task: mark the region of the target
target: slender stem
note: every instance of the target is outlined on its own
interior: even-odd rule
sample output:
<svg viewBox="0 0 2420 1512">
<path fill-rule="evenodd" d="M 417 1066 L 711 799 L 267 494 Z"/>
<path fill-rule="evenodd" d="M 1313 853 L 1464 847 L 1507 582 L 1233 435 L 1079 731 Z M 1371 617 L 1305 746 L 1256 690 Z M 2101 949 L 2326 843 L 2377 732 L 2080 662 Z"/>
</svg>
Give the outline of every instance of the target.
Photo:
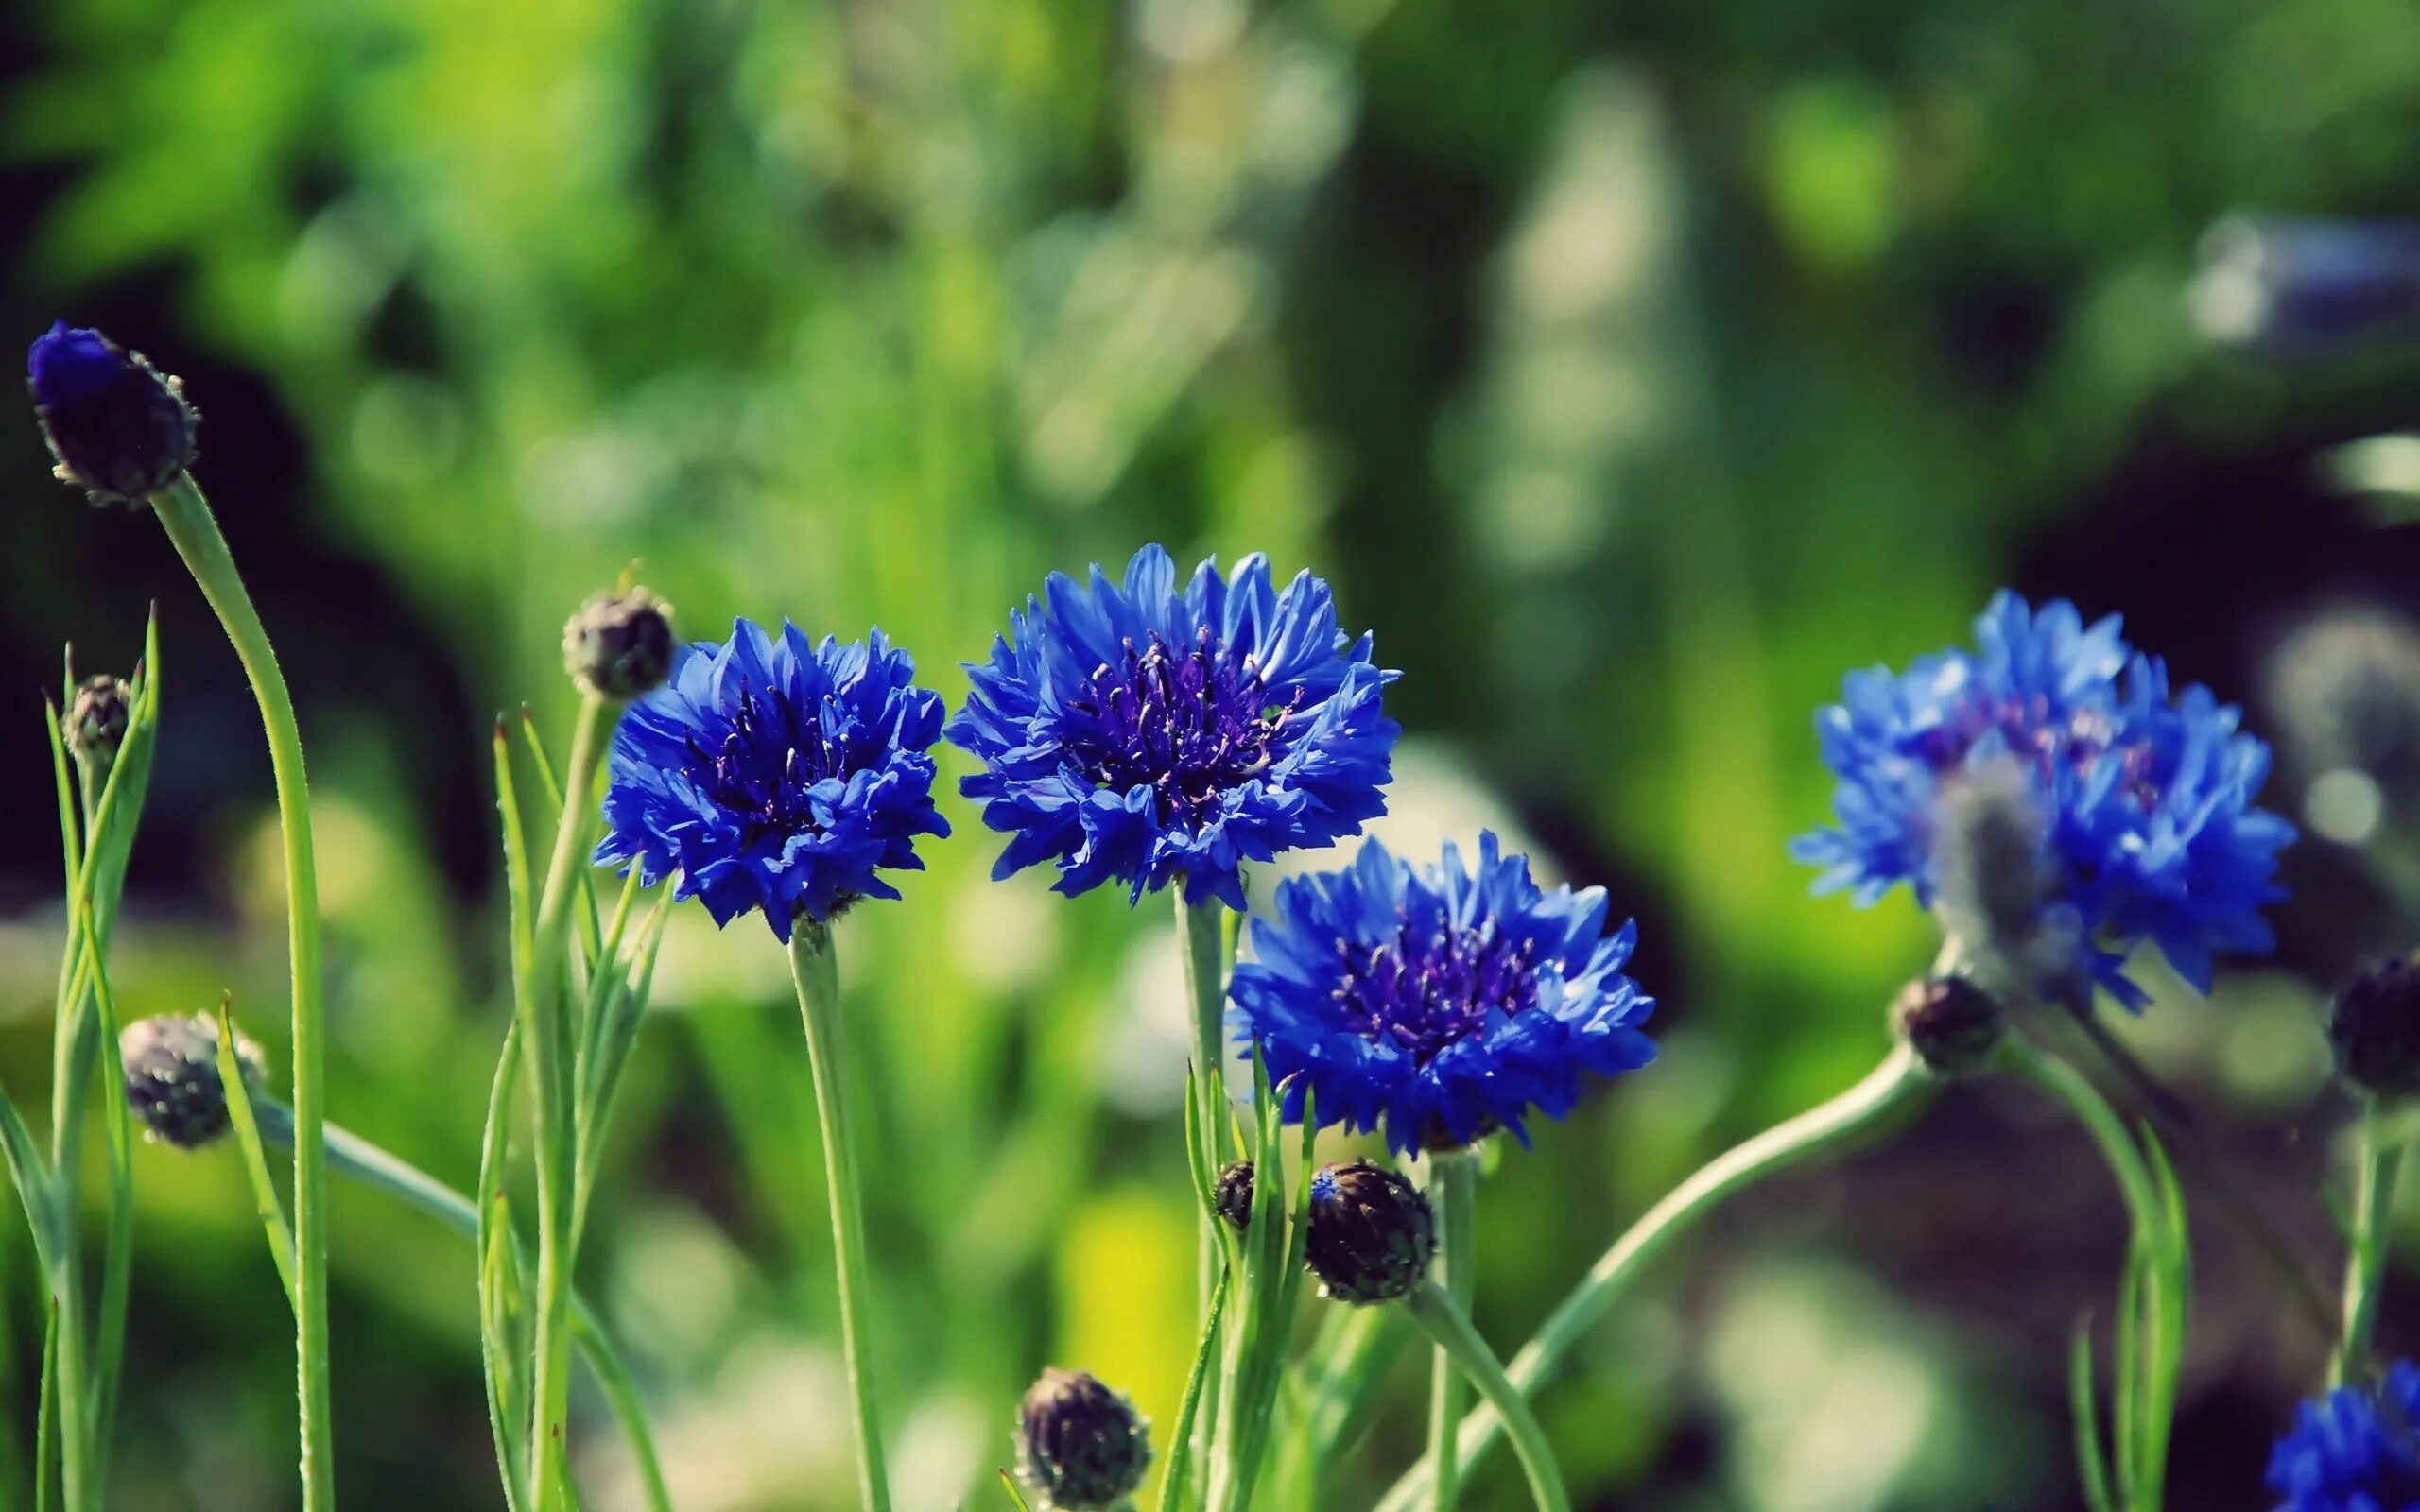
<svg viewBox="0 0 2420 1512">
<path fill-rule="evenodd" d="M 336 1125 L 326 1128 L 326 1149 L 333 1171 L 394 1197 L 436 1220 L 476 1246 L 479 1233 L 479 1213 L 470 1198 L 374 1143 Z M 593 1308 L 576 1289 L 570 1299 L 576 1343 L 625 1430 L 642 1476 L 649 1507 L 659 1512 L 670 1507 L 669 1495 L 627 1364 Z M 256 1101 L 257 1127 L 265 1140 L 290 1146 L 294 1130 L 290 1110 L 265 1098 Z"/>
<path fill-rule="evenodd" d="M 853 1419 L 859 1451 L 859 1486 L 865 1512 L 889 1512 L 890 1504 L 868 1332 L 868 1268 L 865 1255 L 864 1228 L 853 1136 L 844 1093 L 848 1082 L 837 968 L 830 927 L 823 922 L 801 917 L 793 926 L 789 955 L 808 1047 L 824 1156 L 841 1317 L 844 1362 L 850 1383 Z"/>
<path fill-rule="evenodd" d="M 2394 1195 L 2402 1160 L 2402 1148 L 2381 1125 L 2391 1109 L 2373 1099 L 2364 1109 L 2360 1131 L 2353 1221 L 2343 1294 L 2342 1334 L 2331 1365 L 2331 1384 L 2341 1386 L 2366 1372 L 2382 1287 L 2381 1282 L 2392 1236 Z"/>
<path fill-rule="evenodd" d="M 1225 994 L 1225 906 L 1214 899 L 1188 902 L 1183 884 L 1173 886 L 1179 948 L 1192 1031 L 1191 1076 L 1196 1125 L 1185 1132 L 1206 1172 L 1214 1178 L 1233 1156 L 1223 1088 L 1223 1029 Z M 1203 1211 L 1198 1218 L 1198 1299 L 1205 1317 L 1228 1254 L 1217 1216 Z M 1208 1381 L 1194 1424 L 1195 1457 L 1204 1463 L 1212 1463 L 1222 1414 L 1226 1372 L 1221 1372 Z M 1240 1330 L 1229 1328 L 1231 1350 Z"/>
<path fill-rule="evenodd" d="M 1512 1383 L 1490 1349 L 1472 1327 L 1462 1307 L 1434 1280 L 1424 1280 L 1403 1301 L 1408 1312 L 1504 1418 L 1539 1512 L 1568 1512 L 1569 1502 L 1547 1440 L 1527 1404 L 1523 1392 Z"/>
<path fill-rule="evenodd" d="M 1730 1196 L 1771 1176 L 1868 1137 L 1921 1104 L 1937 1084 L 1903 1043 L 1860 1082 L 1819 1106 L 1746 1141 L 1695 1172 L 1632 1226 L 1602 1256 L 1509 1364 L 1508 1378 L 1524 1397 L 1534 1394 L 1648 1263 Z M 1464 1469 L 1476 1465 L 1504 1430 L 1501 1415 L 1484 1403 L 1464 1418 L 1458 1438 Z M 1431 1469 L 1425 1457 L 1395 1483 L 1378 1505 L 1379 1512 L 1412 1512 L 1430 1492 Z"/>
<path fill-rule="evenodd" d="M 1428 1195 L 1439 1228 L 1439 1244 L 1431 1275 L 1467 1314 L 1475 1292 L 1472 1270 L 1478 1169 L 1476 1154 L 1468 1149 L 1432 1154 Z M 1429 1425 L 1429 1454 L 1434 1483 L 1433 1506 L 1437 1512 L 1450 1512 L 1459 1498 L 1460 1481 L 1458 1432 L 1463 1407 L 1462 1379 L 1450 1350 L 1442 1345 L 1433 1351 Z"/>
<path fill-rule="evenodd" d="M 88 1352 L 81 1327 L 82 1306 L 80 1265 L 72 1248 L 59 1260 L 51 1280 L 51 1297 L 58 1326 L 56 1405 L 60 1442 L 62 1506 L 69 1512 L 100 1512 L 97 1477 L 93 1461 L 92 1393 Z"/>
<path fill-rule="evenodd" d="M 333 1438 L 330 1413 L 326 1214 L 324 1205 L 325 1058 L 315 858 L 302 750 L 292 704 L 270 643 L 203 496 L 189 475 L 182 474 L 150 501 L 173 543 L 217 616 L 254 690 L 269 747 L 286 866 L 293 1027 L 292 1047 L 296 1122 L 294 1194 L 300 1469 L 304 1512 L 334 1512 Z"/>
<path fill-rule="evenodd" d="M 566 960 L 576 884 L 587 861 L 596 778 L 619 703 L 592 693 L 583 698 L 564 775 L 564 799 L 536 915 L 529 1070 L 537 1086 L 539 1242 L 530 1447 L 531 1505 L 543 1512 L 561 1503 L 558 1490 L 566 1477 L 572 1275 L 582 1219 L 575 1130 L 581 1121 L 572 1103 L 573 1071 L 582 1057 L 576 1028 L 585 1018 L 570 1013 Z"/>
<path fill-rule="evenodd" d="M 2129 1273 L 2137 1263 L 2151 1267 L 2146 1292 L 2139 1294 L 2131 1273 L 2126 1293 L 2150 1304 L 2140 1308 L 2138 1325 L 2143 1336 L 2135 1381 L 2118 1381 L 2120 1405 L 2144 1383 L 2169 1375 L 2183 1342 L 2182 1317 L 2165 1277 L 2177 1237 L 2170 1234 L 2167 1207 L 2139 1144 L 2091 1081 L 2063 1060 L 2014 1036 L 2002 1044 L 2001 1058 L 2010 1070 L 2061 1102 L 2083 1124 L 2100 1148 L 2127 1206 L 2136 1240 Z M 2170 1412 L 2164 1389 L 2149 1388 L 2135 1406 L 2136 1420 L 2119 1432 L 2120 1478 L 2133 1471 L 2128 1505 L 2157 1509 L 2162 1499 Z"/>
</svg>

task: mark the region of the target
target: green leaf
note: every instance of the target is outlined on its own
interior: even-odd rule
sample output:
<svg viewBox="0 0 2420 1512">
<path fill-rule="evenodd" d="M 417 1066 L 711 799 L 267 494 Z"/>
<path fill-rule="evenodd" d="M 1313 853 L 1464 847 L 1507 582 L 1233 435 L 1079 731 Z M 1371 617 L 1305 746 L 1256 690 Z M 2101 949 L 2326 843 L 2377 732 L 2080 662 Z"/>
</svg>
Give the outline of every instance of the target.
<svg viewBox="0 0 2420 1512">
<path fill-rule="evenodd" d="M 519 1323 L 523 1309 L 511 1209 L 502 1184 L 511 1091 L 518 1072 L 520 1041 L 517 1022 L 508 1025 L 488 1100 L 476 1192 L 480 1331 L 487 1402 L 508 1512 L 519 1512 L 527 1479 L 521 1446 L 527 1423 L 527 1387 L 519 1371 L 527 1355 Z"/>
<path fill-rule="evenodd" d="M 1003 1469 L 997 1471 L 1003 1487 L 1010 1500 L 1018 1512 L 1030 1512 L 1029 1504 L 1010 1470 Z"/>
<path fill-rule="evenodd" d="M 60 1264 L 68 1252 L 67 1234 L 62 1231 L 54 1185 L 39 1147 L 10 1097 L 0 1088 L 0 1148 L 26 1212 L 38 1257 L 47 1273 L 55 1277 Z"/>
<path fill-rule="evenodd" d="M 1158 1505 L 1160 1512 L 1174 1512 L 1184 1504 L 1184 1494 L 1189 1472 L 1194 1428 L 1213 1363 L 1218 1354 L 1233 1270 L 1222 1269 L 1214 1290 L 1172 1436 Z"/>
<path fill-rule="evenodd" d="M 243 1070 L 230 1002 L 223 999 L 217 1010 L 218 1032 L 216 1057 L 230 1118 L 279 1278 L 290 1307 L 298 1307 L 292 1231 L 268 1163 L 257 1114 Z"/>
<path fill-rule="evenodd" d="M 2088 1315 L 2076 1331 L 2070 1353 L 2069 1392 L 2074 1432 L 2074 1449 L 2080 1483 L 2090 1512 L 2113 1512 L 2107 1470 L 2100 1440 L 2090 1333 L 2090 1319 Z"/>
</svg>

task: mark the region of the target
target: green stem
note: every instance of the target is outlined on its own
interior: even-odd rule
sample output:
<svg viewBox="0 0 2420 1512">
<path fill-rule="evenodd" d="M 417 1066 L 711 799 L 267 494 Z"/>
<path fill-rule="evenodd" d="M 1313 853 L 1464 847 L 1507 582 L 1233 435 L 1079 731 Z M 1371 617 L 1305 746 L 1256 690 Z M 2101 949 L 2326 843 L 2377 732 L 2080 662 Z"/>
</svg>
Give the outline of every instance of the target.
<svg viewBox="0 0 2420 1512">
<path fill-rule="evenodd" d="M 2373 1099 L 2364 1110 L 2360 1125 L 2352 1228 L 2343 1294 L 2342 1336 L 2331 1364 L 2331 1384 L 2341 1386 L 2365 1373 L 2382 1289 L 2382 1279 L 2392 1236 L 2394 1195 L 2402 1160 L 2402 1148 L 2381 1125 L 2390 1110 Z"/>
<path fill-rule="evenodd" d="M 1223 1036 L 1226 962 L 1225 906 L 1213 898 L 1188 902 L 1183 883 L 1173 887 L 1179 947 L 1192 1031 L 1191 1080 L 1195 1125 L 1185 1132 L 1206 1175 L 1214 1179 L 1234 1156 L 1223 1083 Z M 1205 1211 L 1198 1216 L 1198 1299 L 1205 1316 L 1228 1255 L 1217 1216 Z M 1196 1459 L 1212 1463 L 1224 1405 L 1225 1372 L 1209 1380 L 1194 1425 Z M 1240 1330 L 1229 1328 L 1231 1342 Z"/>
<path fill-rule="evenodd" d="M 333 1438 L 330 1412 L 326 1213 L 324 1204 L 325 1054 L 320 957 L 320 930 L 311 822 L 302 745 L 289 694 L 265 629 L 203 496 L 189 475 L 182 474 L 150 500 L 172 542 L 217 616 L 254 690 L 269 748 L 286 866 L 292 1005 L 292 1049 L 296 1122 L 294 1194 L 300 1470 L 304 1512 L 334 1512 Z"/>
<path fill-rule="evenodd" d="M 1475 1293 L 1472 1269 L 1478 1168 L 1477 1154 L 1468 1149 L 1432 1154 L 1428 1195 L 1438 1226 L 1439 1243 L 1431 1275 L 1467 1314 Z M 1442 1346 L 1434 1349 L 1429 1411 L 1429 1453 L 1434 1487 L 1432 1504 L 1437 1512 L 1450 1512 L 1459 1498 L 1460 1483 L 1458 1431 L 1463 1409 L 1462 1379 L 1450 1351 Z"/>
<path fill-rule="evenodd" d="M 2163 1493 L 2170 1405 L 2167 1389 L 2154 1383 L 2170 1378 L 2183 1343 L 2181 1299 L 2169 1295 L 2168 1279 L 2179 1236 L 2170 1233 L 2168 1209 L 2140 1145 L 2092 1082 L 2067 1063 L 2014 1036 L 2002 1043 L 2001 1059 L 2012 1072 L 2066 1106 L 2092 1136 L 2121 1192 L 2135 1232 L 2135 1264 L 2149 1264 L 2151 1271 L 2138 1323 L 2142 1337 L 2135 1379 L 2118 1382 L 2120 1406 L 2133 1401 L 2133 1419 L 2120 1429 L 2118 1450 L 2123 1498 L 2129 1507 L 2158 1508 Z M 2139 1295 L 2130 1275 L 2128 1297 Z"/>
<path fill-rule="evenodd" d="M 398 1199 L 477 1245 L 480 1216 L 471 1199 L 378 1145 L 336 1125 L 326 1129 L 326 1147 L 331 1167 L 337 1173 Z M 656 1512 L 667 1512 L 671 1502 L 628 1367 L 599 1316 L 576 1289 L 570 1299 L 576 1343 L 626 1431 L 644 1483 L 649 1507 Z M 290 1146 L 294 1128 L 290 1110 L 265 1098 L 255 1103 L 259 1131 L 268 1142 Z"/>
<path fill-rule="evenodd" d="M 562 1503 L 559 1491 L 567 1480 L 571 1282 L 583 1214 L 575 1131 L 582 1120 L 573 1105 L 573 1078 L 581 1056 L 576 1019 L 570 1009 L 567 957 L 576 885 L 587 861 L 596 776 L 620 703 L 589 693 L 581 705 L 564 774 L 562 805 L 535 919 L 529 1070 L 537 1086 L 539 1247 L 537 1265 L 531 1434 L 527 1461 L 532 1480 L 528 1504 L 542 1512 Z"/>
<path fill-rule="evenodd" d="M 840 1310 L 845 1367 L 850 1385 L 853 1420 L 858 1447 L 860 1494 L 865 1512 L 889 1512 L 890 1504 L 868 1332 L 868 1278 L 862 1211 L 853 1135 L 844 1093 L 848 1078 L 844 1063 L 843 1028 L 836 961 L 829 924 L 803 917 L 794 922 L 789 955 L 808 1047 L 825 1164 Z"/>
<path fill-rule="evenodd" d="M 1773 1175 L 1860 1141 L 1918 1106 L 1937 1083 L 1903 1043 L 1861 1081 L 1820 1106 L 1752 1138 L 1702 1167 L 1648 1211 L 1606 1251 L 1512 1361 L 1506 1374 L 1524 1397 L 1534 1394 L 1650 1263 L 1730 1196 Z M 1484 1403 L 1464 1418 L 1458 1439 L 1464 1470 L 1476 1465 L 1504 1431 L 1501 1415 Z M 1378 1512 L 1412 1512 L 1429 1493 L 1432 1473 L 1426 1458 L 1402 1476 L 1378 1505 Z"/>
<path fill-rule="evenodd" d="M 1522 1391 L 1514 1385 L 1452 1295 L 1432 1280 L 1424 1280 L 1404 1300 L 1404 1307 L 1447 1357 L 1462 1371 L 1506 1423 L 1539 1512 L 1568 1512 L 1569 1502 L 1547 1440 L 1527 1404 Z"/>
</svg>

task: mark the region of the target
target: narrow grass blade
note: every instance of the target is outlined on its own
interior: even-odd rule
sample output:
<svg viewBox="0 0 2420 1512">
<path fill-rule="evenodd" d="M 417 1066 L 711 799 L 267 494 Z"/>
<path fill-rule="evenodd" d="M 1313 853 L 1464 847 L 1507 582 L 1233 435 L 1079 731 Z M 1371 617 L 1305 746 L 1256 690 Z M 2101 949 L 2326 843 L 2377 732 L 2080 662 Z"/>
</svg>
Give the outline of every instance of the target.
<svg viewBox="0 0 2420 1512">
<path fill-rule="evenodd" d="M 1012 1474 L 1003 1468 L 998 1473 L 1004 1490 L 1017 1512 L 1031 1512 L 1029 1504 Z"/>
<path fill-rule="evenodd" d="M 1191 1468 L 1193 1431 L 1213 1361 L 1218 1358 L 1224 1316 L 1233 1273 L 1231 1269 L 1221 1271 L 1216 1285 L 1169 1445 L 1158 1504 L 1159 1512 L 1175 1512 L 1185 1504 L 1184 1497 Z"/>
<path fill-rule="evenodd" d="M 2073 1445 L 2080 1483 L 2089 1512 L 2116 1512 L 2110 1495 L 2108 1474 L 2100 1438 L 2089 1315 L 2077 1328 L 2070 1353 L 2069 1390 L 2073 1428 Z"/>
<path fill-rule="evenodd" d="M 223 1000 L 217 1011 L 218 1033 L 216 1057 L 230 1117 L 274 1263 L 290 1308 L 297 1305 L 295 1263 L 292 1232 L 268 1165 L 257 1116 L 236 1047 L 236 1034 L 229 1003 Z"/>
</svg>

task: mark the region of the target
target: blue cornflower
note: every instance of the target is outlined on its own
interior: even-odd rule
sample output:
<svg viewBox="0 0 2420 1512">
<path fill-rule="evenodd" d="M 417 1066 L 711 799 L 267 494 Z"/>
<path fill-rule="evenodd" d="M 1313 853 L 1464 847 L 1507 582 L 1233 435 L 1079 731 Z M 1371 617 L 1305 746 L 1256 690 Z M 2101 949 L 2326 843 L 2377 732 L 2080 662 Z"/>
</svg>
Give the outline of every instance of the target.
<svg viewBox="0 0 2420 1512">
<path fill-rule="evenodd" d="M 913 661 L 874 630 L 867 643 L 813 644 L 786 621 L 777 641 L 743 618 L 726 644 L 698 643 L 682 649 L 668 681 L 627 709 L 614 736 L 604 810 L 608 832 L 594 855 L 597 865 L 636 864 L 647 885 L 677 871 L 679 897 L 700 897 L 718 925 L 756 908 L 786 944 L 798 916 L 824 920 L 859 897 L 897 898 L 881 869 L 921 869 L 915 837 L 949 833 L 930 798 L 935 767 L 927 752 L 939 734 L 943 706 L 937 694 L 912 685 Z"/>
<path fill-rule="evenodd" d="M 2129 647 L 2115 615 L 2086 627 L 2073 605 L 2056 601 L 2037 610 L 2003 590 L 1976 622 L 1977 645 L 1919 658 L 1901 673 L 1879 667 L 1848 675 L 1841 701 L 1818 714 L 1824 759 L 1837 776 L 1834 825 L 1794 841 L 1795 857 L 1824 868 L 1817 891 L 1851 888 L 1862 907 L 1904 881 L 1926 908 L 1934 906 L 1941 884 L 1940 847 L 1945 793 L 1979 777 L 2020 773 L 2039 833 L 2046 913 L 2057 912 L 2089 955 L 2083 969 L 2132 1007 L 2146 998 L 2119 971 L 2127 953 L 2143 940 L 2155 944 L 2181 976 L 2206 992 L 2216 952 L 2267 953 L 2275 942 L 2259 908 L 2284 895 L 2273 880 L 2277 852 L 2294 837 L 2290 824 L 2253 804 L 2271 765 L 2268 746 L 2238 730 L 2239 711 L 2196 684 L 2172 696 L 2164 664 Z"/>
<path fill-rule="evenodd" d="M 1328 584 L 1303 572 L 1280 593 L 1265 556 L 1246 556 L 1226 578 L 1206 559 L 1181 590 L 1170 555 L 1154 544 L 1136 553 L 1118 585 L 1095 565 L 1088 587 L 1057 573 L 1011 621 L 1011 638 L 996 638 L 989 662 L 967 664 L 973 687 L 946 737 L 983 760 L 985 771 L 961 782 L 965 795 L 985 800 L 984 822 L 1011 836 L 993 873 L 1000 878 L 1048 859 L 1060 867 L 1059 892 L 1077 895 L 1114 878 L 1129 885 L 1131 902 L 1182 878 L 1186 899 L 1245 906 L 1240 866 L 1293 849 L 1328 846 L 1381 813 L 1398 726 L 1382 713 L 1380 688 L 1397 675 L 1373 665 L 1369 635 L 1353 642 L 1340 631 Z"/>
<path fill-rule="evenodd" d="M 2267 1485 L 2285 1498 L 2276 1512 L 2420 1512 L 2420 1368 L 2405 1360 L 2394 1364 L 2377 1386 L 2346 1386 L 2299 1406 L 2294 1426 L 2274 1447 L 2267 1470 Z"/>
<path fill-rule="evenodd" d="M 1621 970 L 1635 946 L 1634 924 L 1604 935 L 1609 902 L 1602 888 L 1541 890 L 1523 857 L 1501 855 L 1495 835 L 1482 833 L 1475 869 L 1448 844 L 1438 866 L 1418 869 L 1370 840 L 1349 868 L 1287 881 L 1275 891 L 1274 919 L 1253 921 L 1253 959 L 1234 970 L 1230 1025 L 1239 1041 L 1259 1046 L 1271 1077 L 1286 1086 L 1286 1117 L 1300 1120 L 1306 1090 L 1322 1125 L 1340 1122 L 1365 1132 L 1383 1125 L 1393 1149 L 1461 1147 L 1502 1125 L 1526 1141 L 1525 1120 L 1533 1109 L 1559 1119 L 1578 1101 L 1584 1072 L 1606 1077 L 1649 1064 L 1656 1047 L 1638 1028 L 1654 1005 Z"/>
</svg>

